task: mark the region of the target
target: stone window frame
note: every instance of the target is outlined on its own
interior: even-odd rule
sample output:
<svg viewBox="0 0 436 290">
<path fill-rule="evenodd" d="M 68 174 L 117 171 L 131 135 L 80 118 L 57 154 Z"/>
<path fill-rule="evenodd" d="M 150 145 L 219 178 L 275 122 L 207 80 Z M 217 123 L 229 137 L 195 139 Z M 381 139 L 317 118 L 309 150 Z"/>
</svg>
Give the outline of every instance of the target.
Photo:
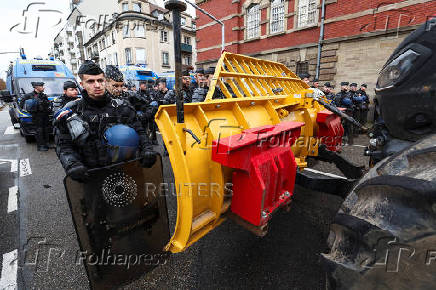
<svg viewBox="0 0 436 290">
<path fill-rule="evenodd" d="M 132 4 L 133 8 L 132 10 L 138 13 L 141 13 L 142 11 L 142 3 L 140 2 L 135 2 L 133 3 Z M 137 6 L 139 9 L 139 11 L 134 9 L 136 8 L 135 5 L 139 5 Z"/>
<path fill-rule="evenodd" d="M 294 12 L 294 16 L 295 14 L 294 21 L 294 28 L 298 29 L 296 30 L 311 28 L 317 26 L 318 26 L 319 20 L 319 10 L 320 0 L 297 0 L 295 1 Z M 310 24 L 305 24 L 307 25 L 301 26 L 299 24 L 299 14 L 300 16 L 299 10 L 301 1 L 307 1 L 307 2 L 311 1 L 315 1 L 315 22 Z"/>
<path fill-rule="evenodd" d="M 303 73 L 305 73 L 309 74 L 310 69 L 310 65 L 308 60 L 304 60 L 306 61 L 297 61 L 295 65 L 296 65 L 295 69 L 295 73 L 297 76 Z M 306 69 L 303 69 L 304 68 Z"/>
<path fill-rule="evenodd" d="M 261 7 L 260 2 L 262 1 L 249 1 L 245 8 L 244 9 L 244 23 L 245 29 L 244 38 L 245 40 L 249 40 L 258 39 L 261 35 L 261 21 L 262 23 L 261 16 Z M 257 14 L 258 12 L 258 25 L 257 29 L 258 29 L 257 35 L 256 35 L 249 37 L 248 33 L 249 31 L 248 24 L 249 10 L 253 8 L 255 6 L 259 7 L 258 8 Z"/>
<path fill-rule="evenodd" d="M 164 30 L 160 30 L 160 43 L 167 43 L 168 41 L 168 31 Z M 165 38 L 164 36 L 165 34 Z"/>
<path fill-rule="evenodd" d="M 121 8 L 122 12 L 126 12 L 129 11 L 129 3 L 127 2 L 122 2 L 121 4 Z M 127 5 L 127 10 L 124 10 L 124 8 L 125 6 L 123 5 Z"/>
<path fill-rule="evenodd" d="M 168 67 L 170 66 L 169 61 L 169 52 L 167 51 L 162 51 L 161 55 L 162 59 L 162 66 L 164 67 Z M 165 59 L 164 54 L 168 55 L 167 56 L 167 60 L 166 58 L 167 61 L 166 64 L 164 61 Z"/>
<path fill-rule="evenodd" d="M 143 50 L 144 54 L 144 58 L 143 61 L 145 61 L 140 63 L 142 64 L 147 64 L 147 58 L 146 49 L 143 47 L 135 47 L 135 58 L 136 62 L 134 63 L 139 64 L 140 62 L 139 63 L 138 56 L 138 50 Z"/>
<path fill-rule="evenodd" d="M 281 33 L 287 30 L 287 16 L 286 18 L 287 12 L 287 6 L 288 1 L 284 0 L 270 0 L 270 5 L 267 9 L 267 14 L 269 17 L 269 24 L 268 26 L 269 30 L 267 34 L 276 34 Z M 274 9 L 277 8 L 281 8 L 282 10 L 282 19 L 277 20 L 279 21 L 281 20 L 283 24 L 282 25 L 281 29 L 276 31 L 272 31 L 273 23 L 273 19 Z M 278 2 L 280 3 L 273 4 L 274 1 Z"/>
<path fill-rule="evenodd" d="M 184 34 L 182 43 L 189 45 L 191 45 L 192 41 L 191 36 L 187 36 L 185 35 Z"/>
<path fill-rule="evenodd" d="M 144 24 L 137 23 L 135 26 L 133 33 L 135 38 L 141 38 L 145 39 L 146 37 L 146 28 Z M 139 28 L 142 27 L 142 30 Z M 140 33 L 141 31 L 141 35 Z"/>
<path fill-rule="evenodd" d="M 125 22 L 122 27 L 122 31 L 123 39 L 125 38 L 129 38 L 130 36 L 130 28 L 128 23 L 126 24 Z"/>
<path fill-rule="evenodd" d="M 127 47 L 124 49 L 125 59 L 126 65 L 132 64 L 133 60 L 133 52 L 131 47 Z M 130 58 L 127 57 L 130 56 Z M 131 60 L 130 61 L 130 62 L 127 61 Z M 128 53 L 129 51 L 129 55 Z"/>
</svg>

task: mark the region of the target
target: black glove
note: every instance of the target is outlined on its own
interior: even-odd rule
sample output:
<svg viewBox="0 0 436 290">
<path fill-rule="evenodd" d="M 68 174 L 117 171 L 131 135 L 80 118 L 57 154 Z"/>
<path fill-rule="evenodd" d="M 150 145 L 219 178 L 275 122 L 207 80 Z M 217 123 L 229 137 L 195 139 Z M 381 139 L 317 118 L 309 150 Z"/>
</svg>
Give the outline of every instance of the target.
<svg viewBox="0 0 436 290">
<path fill-rule="evenodd" d="M 142 154 L 141 165 L 145 168 L 151 168 L 155 163 L 157 159 L 157 152 L 150 150 L 145 150 Z"/>
<path fill-rule="evenodd" d="M 73 180 L 84 183 L 89 179 L 88 169 L 84 166 L 81 164 L 72 167 L 66 171 L 67 176 L 70 176 Z"/>
</svg>

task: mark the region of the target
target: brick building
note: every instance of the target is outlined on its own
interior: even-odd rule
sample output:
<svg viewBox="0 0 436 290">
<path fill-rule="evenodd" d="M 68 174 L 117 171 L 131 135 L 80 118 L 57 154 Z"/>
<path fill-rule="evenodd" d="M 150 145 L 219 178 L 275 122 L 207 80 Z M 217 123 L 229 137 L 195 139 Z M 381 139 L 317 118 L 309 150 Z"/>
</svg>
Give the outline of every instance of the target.
<svg viewBox="0 0 436 290">
<path fill-rule="evenodd" d="M 425 22 L 428 17 L 436 13 L 436 0 L 325 0 L 325 31 L 319 69 L 320 81 L 331 81 L 336 84 L 344 80 L 352 82 L 367 82 L 371 91 L 375 86 L 379 71 L 395 48 L 409 33 Z M 225 23 L 225 49 L 230 52 L 238 53 L 275 61 L 283 63 L 296 73 L 307 72 L 314 76 L 317 68 L 318 45 L 320 37 L 322 0 L 196 0 L 198 5 Z M 221 27 L 199 11 L 197 17 L 197 66 L 207 67 L 215 64 L 221 53 Z"/>
</svg>

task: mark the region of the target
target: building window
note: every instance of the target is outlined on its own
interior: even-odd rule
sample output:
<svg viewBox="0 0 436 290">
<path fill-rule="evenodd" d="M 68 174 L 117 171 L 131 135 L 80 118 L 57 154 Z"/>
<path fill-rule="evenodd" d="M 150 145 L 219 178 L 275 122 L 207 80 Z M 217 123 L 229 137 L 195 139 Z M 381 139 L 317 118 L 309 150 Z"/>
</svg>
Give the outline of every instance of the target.
<svg viewBox="0 0 436 290">
<path fill-rule="evenodd" d="M 270 33 L 276 33 L 284 31 L 284 22 L 285 24 L 284 17 L 285 11 L 284 0 L 272 0 L 271 3 L 271 18 L 270 29 Z"/>
<path fill-rule="evenodd" d="M 116 42 L 115 33 L 116 32 L 112 31 L 112 44 L 115 44 Z"/>
<path fill-rule="evenodd" d="M 118 65 L 118 56 L 116 52 L 115 52 L 113 56 L 114 64 L 114 65 Z"/>
<path fill-rule="evenodd" d="M 247 10 L 247 26 L 246 24 L 247 30 L 247 39 L 258 37 L 260 34 L 260 15 L 259 4 L 255 4 L 250 6 Z"/>
<path fill-rule="evenodd" d="M 186 44 L 191 45 L 191 37 L 185 36 L 184 36 L 183 40 L 185 41 L 182 41 Z"/>
<path fill-rule="evenodd" d="M 131 64 L 132 64 L 132 53 L 131 48 L 126 48 L 125 51 L 125 55 L 126 65 Z"/>
<path fill-rule="evenodd" d="M 104 37 L 101 41 L 101 46 L 102 50 L 106 48 L 106 41 Z"/>
<path fill-rule="evenodd" d="M 133 3 L 133 10 L 140 13 L 141 11 L 141 3 Z"/>
<path fill-rule="evenodd" d="M 185 17 L 181 17 L 181 26 L 185 26 L 186 24 L 186 18 Z"/>
<path fill-rule="evenodd" d="M 161 30 L 160 35 L 160 42 L 167 42 L 168 40 L 168 32 L 163 30 Z"/>
<path fill-rule="evenodd" d="M 309 62 L 307 61 L 303 61 L 305 62 L 297 62 L 296 67 L 296 75 L 307 74 L 309 73 Z"/>
<path fill-rule="evenodd" d="M 167 52 L 162 52 L 162 65 L 165 66 L 169 66 L 169 53 Z"/>
<path fill-rule="evenodd" d="M 192 29 L 195 30 L 196 30 L 196 23 L 194 22 L 192 22 Z"/>
<path fill-rule="evenodd" d="M 135 28 L 135 37 L 138 37 L 145 38 L 145 29 L 143 24 L 140 24 L 138 22 Z"/>
<path fill-rule="evenodd" d="M 136 64 L 146 64 L 146 60 L 145 49 L 143 48 L 136 48 Z"/>
<path fill-rule="evenodd" d="M 122 6 L 122 11 L 125 12 L 129 10 L 128 7 L 128 3 L 123 3 Z"/>
<path fill-rule="evenodd" d="M 123 27 L 123 38 L 125 38 L 129 37 L 129 25 L 127 24 L 126 23 Z"/>
<path fill-rule="evenodd" d="M 298 27 L 303 27 L 313 25 L 317 23 L 317 0 L 299 0 L 298 7 Z"/>
<path fill-rule="evenodd" d="M 106 36 L 106 47 L 107 47 L 111 46 L 112 42 L 111 41 L 111 35 L 110 34 Z"/>
<path fill-rule="evenodd" d="M 186 56 L 185 55 L 184 60 L 185 63 L 183 64 L 188 65 L 192 65 L 192 60 L 190 56 Z"/>
</svg>

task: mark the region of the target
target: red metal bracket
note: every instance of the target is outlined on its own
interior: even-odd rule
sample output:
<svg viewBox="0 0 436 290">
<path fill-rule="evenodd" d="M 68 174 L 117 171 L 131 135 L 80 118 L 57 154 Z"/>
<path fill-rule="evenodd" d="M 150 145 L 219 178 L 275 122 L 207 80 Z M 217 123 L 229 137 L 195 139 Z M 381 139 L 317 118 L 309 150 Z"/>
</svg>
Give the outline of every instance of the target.
<svg viewBox="0 0 436 290">
<path fill-rule="evenodd" d="M 344 129 L 341 122 L 341 118 L 332 112 L 328 110 L 323 110 L 317 114 L 317 119 L 316 119 L 318 126 L 318 132 L 317 137 L 321 139 L 321 143 L 326 145 L 327 149 L 331 151 L 335 151 L 336 152 L 341 151 L 342 147 L 342 138 L 344 134 Z M 346 110 L 341 108 L 340 108 L 342 110 Z"/>
<path fill-rule="evenodd" d="M 291 148 L 296 139 L 300 136 L 301 128 L 304 124 L 299 122 L 284 122 L 277 125 L 272 125 L 249 129 L 245 130 L 240 134 L 213 141 L 212 160 L 218 162 L 224 166 L 236 169 L 232 175 L 233 191 L 231 208 L 232 212 L 255 226 L 261 226 L 267 223 L 271 215 L 277 208 L 289 204 L 293 193 L 297 166 Z"/>
</svg>

